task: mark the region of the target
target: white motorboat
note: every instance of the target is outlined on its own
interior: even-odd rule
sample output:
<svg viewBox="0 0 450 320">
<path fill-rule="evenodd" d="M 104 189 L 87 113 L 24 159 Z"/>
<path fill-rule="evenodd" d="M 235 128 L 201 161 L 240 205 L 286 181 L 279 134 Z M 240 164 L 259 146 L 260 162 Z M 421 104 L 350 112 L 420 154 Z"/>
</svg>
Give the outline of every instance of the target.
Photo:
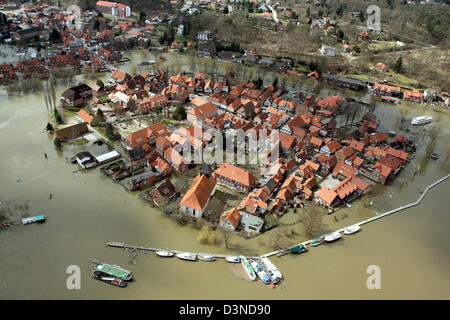
<svg viewBox="0 0 450 320">
<path fill-rule="evenodd" d="M 339 232 L 336 232 L 332 233 L 324 237 L 324 240 L 328 242 L 332 242 L 337 240 L 341 238 L 341 234 Z"/>
<path fill-rule="evenodd" d="M 315 247 L 315 246 L 319 246 L 322 242 L 322 240 L 320 239 L 315 239 L 317 240 L 313 240 L 310 244 L 310 246 Z"/>
<path fill-rule="evenodd" d="M 214 261 L 217 259 L 213 256 L 209 255 L 199 255 L 198 258 L 203 261 L 207 261 L 209 262 Z"/>
<path fill-rule="evenodd" d="M 252 267 L 255 271 L 257 275 L 265 284 L 269 284 L 270 282 L 270 278 L 263 269 L 260 264 L 253 260 L 250 260 L 250 263 Z"/>
<path fill-rule="evenodd" d="M 411 124 L 414 125 L 421 125 L 426 124 L 432 122 L 432 117 L 430 116 L 420 116 L 412 119 Z"/>
<path fill-rule="evenodd" d="M 240 258 L 237 256 L 228 256 L 226 258 L 225 256 L 225 260 L 228 262 L 233 263 L 238 263 L 240 262 Z"/>
<path fill-rule="evenodd" d="M 172 257 L 175 255 L 171 252 L 166 250 L 158 250 L 160 251 L 156 251 L 156 254 L 161 257 Z"/>
<path fill-rule="evenodd" d="M 359 231 L 362 228 L 358 225 L 348 226 L 344 231 L 344 234 L 348 235 L 353 234 Z"/>
<path fill-rule="evenodd" d="M 270 280 L 273 284 L 277 284 L 279 282 L 279 278 L 273 274 L 270 276 Z"/>
<path fill-rule="evenodd" d="M 176 254 L 177 257 L 184 260 L 192 261 L 196 261 L 197 257 L 197 255 L 196 254 L 186 253 L 180 253 Z"/>
<path fill-rule="evenodd" d="M 282 275 L 280 271 L 267 257 L 264 257 L 260 259 L 262 260 L 262 261 L 267 268 L 272 274 L 274 276 L 279 279 L 282 279 Z M 273 280 L 271 281 L 275 283 Z"/>
</svg>

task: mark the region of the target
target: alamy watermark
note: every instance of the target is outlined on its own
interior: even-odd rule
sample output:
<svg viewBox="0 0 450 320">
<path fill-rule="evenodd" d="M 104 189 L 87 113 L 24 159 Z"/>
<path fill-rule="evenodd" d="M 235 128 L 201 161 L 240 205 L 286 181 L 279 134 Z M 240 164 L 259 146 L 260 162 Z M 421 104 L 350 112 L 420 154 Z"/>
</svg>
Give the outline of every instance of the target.
<svg viewBox="0 0 450 320">
<path fill-rule="evenodd" d="M 171 140 L 177 144 L 172 150 L 170 155 L 171 159 L 178 159 L 181 157 L 186 164 L 222 164 L 222 163 L 259 165 L 261 171 L 266 171 L 268 167 L 278 162 L 280 157 L 280 150 L 283 148 L 279 130 L 275 129 L 270 130 L 263 128 L 256 129 L 252 128 L 246 130 L 229 128 L 225 131 L 220 130 L 213 128 L 203 129 L 201 121 L 189 130 L 185 128 L 176 129 L 170 136 Z"/>
<path fill-rule="evenodd" d="M 367 9 L 366 11 L 368 15 L 367 22 L 367 29 L 373 31 L 381 31 L 381 10 L 379 6 L 375 5 L 370 5 Z"/>
<path fill-rule="evenodd" d="M 377 289 L 381 289 L 381 270 L 379 266 L 377 265 L 369 265 L 366 270 L 366 273 L 371 275 L 367 278 L 366 285 L 369 290 Z"/>
<path fill-rule="evenodd" d="M 81 270 L 79 266 L 75 265 L 69 265 L 66 270 L 66 274 L 70 274 L 66 281 L 66 285 L 67 289 L 72 290 L 76 289 L 79 290 L 81 289 Z"/>
</svg>

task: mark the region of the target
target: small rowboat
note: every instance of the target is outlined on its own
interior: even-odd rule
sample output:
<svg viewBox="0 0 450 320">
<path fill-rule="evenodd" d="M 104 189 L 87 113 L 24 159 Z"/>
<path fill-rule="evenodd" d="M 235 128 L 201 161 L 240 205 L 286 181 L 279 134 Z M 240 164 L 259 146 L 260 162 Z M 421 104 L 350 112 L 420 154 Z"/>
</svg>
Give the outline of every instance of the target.
<svg viewBox="0 0 450 320">
<path fill-rule="evenodd" d="M 319 239 L 315 239 L 317 240 L 314 240 L 309 244 L 313 247 L 318 246 L 323 242 Z"/>
<path fill-rule="evenodd" d="M 361 227 L 357 225 L 353 225 L 348 227 L 344 230 L 344 234 L 348 235 L 353 234 L 357 232 L 361 229 Z"/>
<path fill-rule="evenodd" d="M 337 240 L 341 238 L 341 236 L 339 232 L 336 232 L 332 233 L 324 237 L 324 240 L 328 242 L 332 242 Z"/>
<path fill-rule="evenodd" d="M 237 256 L 228 256 L 226 258 L 225 256 L 225 260 L 228 262 L 233 263 L 238 263 L 240 262 L 240 258 Z"/>
<path fill-rule="evenodd" d="M 22 219 L 22 222 L 24 225 L 29 224 L 36 222 L 40 222 L 40 223 L 45 221 L 46 220 L 46 216 L 42 215 L 38 215 L 38 216 L 31 217 Z"/>
<path fill-rule="evenodd" d="M 303 244 L 298 244 L 300 245 L 297 245 L 291 248 L 291 253 L 297 254 L 300 253 L 307 251 L 307 247 Z"/>
<path fill-rule="evenodd" d="M 200 255 L 198 256 L 200 260 L 209 262 L 214 261 L 217 259 L 213 256 L 207 255 Z"/>
<path fill-rule="evenodd" d="M 192 261 L 196 261 L 197 257 L 197 255 L 189 253 L 179 253 L 175 255 L 177 256 L 177 257 L 183 260 Z"/>
<path fill-rule="evenodd" d="M 95 279 L 114 285 L 120 287 L 125 287 L 127 284 L 127 282 L 123 280 L 116 277 L 111 276 L 104 273 L 100 271 L 97 270 L 92 272 L 92 274 Z"/>
<path fill-rule="evenodd" d="M 156 254 L 161 257 L 172 257 L 175 255 L 171 252 L 166 250 L 158 250 L 160 251 L 156 251 Z"/>
</svg>

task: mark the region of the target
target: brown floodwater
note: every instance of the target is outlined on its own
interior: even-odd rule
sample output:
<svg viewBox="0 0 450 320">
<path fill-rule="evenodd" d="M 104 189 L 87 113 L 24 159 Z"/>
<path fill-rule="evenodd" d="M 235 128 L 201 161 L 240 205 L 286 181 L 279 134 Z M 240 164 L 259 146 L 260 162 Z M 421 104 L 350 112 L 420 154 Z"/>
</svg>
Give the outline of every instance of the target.
<svg viewBox="0 0 450 320">
<path fill-rule="evenodd" d="M 273 250 L 267 243 L 272 231 L 250 240 L 232 237 L 230 251 L 219 241 L 217 245 L 202 245 L 197 242 L 198 230 L 190 226 L 181 226 L 139 199 L 136 193 L 128 193 L 121 186 L 102 176 L 98 169 L 80 173 L 67 159 L 84 149 L 100 153 L 106 151 L 106 147 L 80 146 L 65 147 L 62 153 L 56 152 L 51 137 L 42 131 L 48 121 L 42 94 L 9 97 L 0 91 L 0 221 L 20 220 L 23 216 L 45 214 L 48 218 L 45 224 L 21 225 L 0 231 L 0 299 L 350 299 L 415 299 L 450 299 L 450 264 L 449 260 L 450 238 L 448 233 L 450 200 L 448 196 L 449 180 L 432 189 L 420 205 L 363 226 L 358 234 L 344 237 L 334 244 L 320 246 L 298 256 L 275 257 L 271 259 L 286 279 L 274 290 L 260 283 L 241 280 L 232 273 L 229 264 L 220 260 L 212 263 L 181 261 L 177 258 L 165 259 L 139 253 L 135 265 L 129 263 L 129 258 L 125 250 L 105 247 L 105 240 L 190 251 L 245 254 L 263 254 Z M 413 129 L 419 145 L 416 159 L 373 199 L 374 205 L 370 210 L 363 206 L 364 199 L 352 203 L 352 207 L 340 210 L 338 223 L 329 216 L 324 218 L 322 229 L 331 231 L 415 200 L 427 185 L 450 172 L 445 153 L 448 143 L 449 125 L 448 114 L 429 111 L 439 123 L 441 132 L 431 149 L 441 155 L 437 162 L 424 155 L 430 142 L 421 127 Z M 88 258 L 94 258 L 118 264 L 133 271 L 137 280 L 122 290 L 94 280 L 89 274 Z M 394 129 L 399 119 L 395 106 L 378 103 L 375 112 L 388 130 Z M 370 290 L 365 286 L 368 275 L 366 270 L 369 265 L 378 265 L 381 270 L 381 290 Z M 71 265 L 78 265 L 81 269 L 81 290 L 68 290 L 66 268 Z M 411 110 L 410 118 L 422 112 L 418 110 Z M 304 239 L 299 235 L 292 238 L 292 243 Z M 414 171 L 420 164 L 421 170 L 413 177 Z M 64 87 L 58 87 L 58 94 L 63 91 Z M 328 93 L 325 88 L 320 95 Z"/>
</svg>

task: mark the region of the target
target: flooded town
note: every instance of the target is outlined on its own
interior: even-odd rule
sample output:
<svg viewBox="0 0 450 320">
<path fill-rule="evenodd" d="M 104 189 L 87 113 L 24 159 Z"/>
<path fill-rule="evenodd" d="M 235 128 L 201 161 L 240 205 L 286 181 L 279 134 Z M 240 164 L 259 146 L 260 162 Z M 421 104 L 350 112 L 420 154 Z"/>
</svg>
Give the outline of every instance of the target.
<svg viewBox="0 0 450 320">
<path fill-rule="evenodd" d="M 89 8 L 68 8 L 67 4 L 36 2 L 24 3 L 0 1 L 0 138 L 3 151 L 0 155 L 0 271 L 7 276 L 0 285 L 0 299 L 320 299 L 448 299 L 449 271 L 448 196 L 450 166 L 448 69 L 439 69 L 432 79 L 412 80 L 409 58 L 429 52 L 448 56 L 448 51 L 435 44 L 417 49 L 411 39 L 396 49 L 379 47 L 390 31 L 358 30 L 342 48 L 325 39 L 313 54 L 293 56 L 287 51 L 274 56 L 267 47 L 229 40 L 229 29 L 213 29 L 204 15 L 215 13 L 222 19 L 235 19 L 245 7 L 250 23 L 284 37 L 300 28 L 304 19 L 309 32 L 325 32 L 325 36 L 339 39 L 340 7 L 335 10 L 339 18 L 329 19 L 313 14 L 321 5 L 311 3 L 304 18 L 301 9 L 291 10 L 269 2 L 172 1 L 159 12 L 115 2 L 95 1 Z M 364 61 L 365 46 L 378 45 L 368 72 L 343 71 Z M 409 51 L 395 60 L 382 60 L 385 53 L 393 53 Z M 368 279 L 374 270 L 383 276 L 371 286 Z"/>
</svg>

